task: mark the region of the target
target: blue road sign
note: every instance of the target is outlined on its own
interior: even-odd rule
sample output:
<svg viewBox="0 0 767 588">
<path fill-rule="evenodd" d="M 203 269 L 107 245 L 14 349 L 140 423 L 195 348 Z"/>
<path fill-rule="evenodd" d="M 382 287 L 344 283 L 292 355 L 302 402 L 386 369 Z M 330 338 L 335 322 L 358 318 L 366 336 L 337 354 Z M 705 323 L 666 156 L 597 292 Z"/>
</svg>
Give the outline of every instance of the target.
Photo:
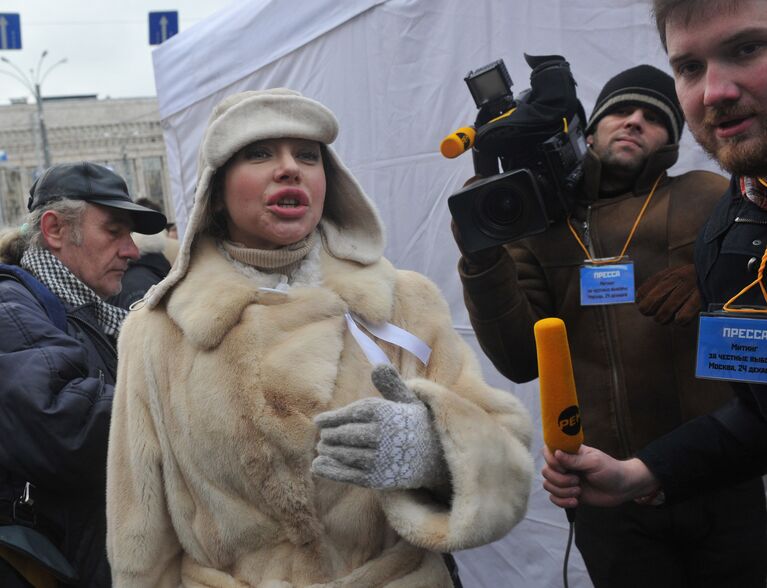
<svg viewBox="0 0 767 588">
<path fill-rule="evenodd" d="M 20 20 L 20 15 L 17 13 L 0 13 L 0 50 L 9 50 L 7 49 L 20 50 L 22 47 Z"/>
<path fill-rule="evenodd" d="M 150 45 L 159 45 L 171 37 L 178 33 L 178 11 L 167 11 L 165 12 L 149 12 L 149 41 Z"/>
</svg>

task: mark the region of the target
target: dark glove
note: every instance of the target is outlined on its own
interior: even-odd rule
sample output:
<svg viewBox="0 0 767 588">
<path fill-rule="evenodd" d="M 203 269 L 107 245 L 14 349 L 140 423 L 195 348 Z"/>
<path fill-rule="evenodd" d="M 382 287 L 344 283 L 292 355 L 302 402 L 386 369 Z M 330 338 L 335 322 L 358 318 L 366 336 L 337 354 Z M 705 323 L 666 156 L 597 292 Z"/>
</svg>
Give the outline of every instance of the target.
<svg viewBox="0 0 767 588">
<path fill-rule="evenodd" d="M 455 240 L 462 255 L 462 261 L 463 271 L 469 275 L 480 273 L 488 269 L 497 263 L 504 251 L 502 246 L 493 247 L 471 253 L 467 253 L 464 249 L 460 234 L 457 228 L 455 221 L 451 219 L 451 229 Z"/>
<path fill-rule="evenodd" d="M 647 316 L 653 316 L 655 321 L 662 324 L 673 322 L 680 325 L 686 325 L 696 318 L 698 314 L 703 308 L 703 301 L 698 288 L 696 271 L 693 264 L 663 269 L 646 280 L 636 292 L 636 302 L 641 313 Z"/>
</svg>

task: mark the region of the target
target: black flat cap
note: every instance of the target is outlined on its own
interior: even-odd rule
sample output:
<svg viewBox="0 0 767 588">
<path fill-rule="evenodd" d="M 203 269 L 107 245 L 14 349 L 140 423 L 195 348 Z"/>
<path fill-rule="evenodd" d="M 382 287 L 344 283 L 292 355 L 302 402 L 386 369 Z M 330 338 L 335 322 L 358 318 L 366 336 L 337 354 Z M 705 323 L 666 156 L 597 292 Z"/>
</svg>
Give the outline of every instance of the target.
<svg viewBox="0 0 767 588">
<path fill-rule="evenodd" d="M 163 230 L 167 223 L 166 217 L 161 213 L 133 202 L 128 193 L 127 186 L 122 177 L 105 167 L 91 162 L 62 163 L 48 168 L 31 186 L 28 207 L 30 212 L 52 201 L 64 199 L 81 200 L 89 203 L 127 211 L 132 218 L 135 232 L 146 234 L 154 234 Z"/>
</svg>

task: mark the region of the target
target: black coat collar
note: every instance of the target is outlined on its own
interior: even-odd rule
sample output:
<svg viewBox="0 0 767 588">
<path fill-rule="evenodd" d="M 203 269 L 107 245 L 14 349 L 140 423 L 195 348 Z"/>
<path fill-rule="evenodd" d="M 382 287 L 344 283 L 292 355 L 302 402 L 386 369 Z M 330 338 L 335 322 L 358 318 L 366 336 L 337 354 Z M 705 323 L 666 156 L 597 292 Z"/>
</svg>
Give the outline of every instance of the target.
<svg viewBox="0 0 767 588">
<path fill-rule="evenodd" d="M 734 222 L 749 222 L 767 224 L 767 212 L 741 196 L 738 176 L 731 176 L 730 185 L 726 194 L 717 205 L 705 227 L 702 238 L 704 242 L 709 243 L 716 239 L 726 232 Z"/>
</svg>

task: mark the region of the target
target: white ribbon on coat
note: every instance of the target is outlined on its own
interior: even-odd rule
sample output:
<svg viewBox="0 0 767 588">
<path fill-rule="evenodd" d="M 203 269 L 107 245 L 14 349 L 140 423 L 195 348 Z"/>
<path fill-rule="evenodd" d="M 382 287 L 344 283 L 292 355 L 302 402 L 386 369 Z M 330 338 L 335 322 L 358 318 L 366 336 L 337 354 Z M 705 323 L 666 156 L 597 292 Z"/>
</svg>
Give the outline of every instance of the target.
<svg viewBox="0 0 767 588">
<path fill-rule="evenodd" d="M 416 356 L 423 364 L 427 366 L 432 350 L 425 342 L 413 334 L 397 326 L 387 322 L 376 324 L 371 323 L 352 313 L 346 313 L 345 317 L 350 332 L 360 346 L 371 365 L 386 364 L 391 364 L 390 360 L 379 346 L 367 335 L 360 329 L 360 325 L 377 338 L 397 346 Z"/>
</svg>

